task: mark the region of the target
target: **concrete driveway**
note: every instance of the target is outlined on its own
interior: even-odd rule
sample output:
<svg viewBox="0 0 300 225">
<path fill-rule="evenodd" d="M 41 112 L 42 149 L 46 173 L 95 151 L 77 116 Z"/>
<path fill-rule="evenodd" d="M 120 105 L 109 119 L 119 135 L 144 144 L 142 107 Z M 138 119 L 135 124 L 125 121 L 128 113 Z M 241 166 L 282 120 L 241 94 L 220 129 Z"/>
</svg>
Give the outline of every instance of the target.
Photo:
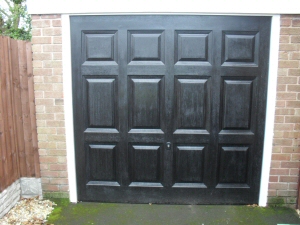
<svg viewBox="0 0 300 225">
<path fill-rule="evenodd" d="M 165 224 L 188 224 L 211 225 L 224 225 L 228 224 L 233 225 L 238 224 L 257 225 L 300 224 L 300 220 L 295 210 L 289 208 L 277 207 L 268 207 L 238 206 L 210 205 L 167 205 L 145 204 L 123 204 L 101 203 L 87 203 L 81 202 L 77 204 L 72 204 L 66 199 L 51 199 L 58 205 L 49 217 L 48 224 L 63 225 L 106 224 L 128 224 L 132 225 L 137 224 Z"/>
</svg>

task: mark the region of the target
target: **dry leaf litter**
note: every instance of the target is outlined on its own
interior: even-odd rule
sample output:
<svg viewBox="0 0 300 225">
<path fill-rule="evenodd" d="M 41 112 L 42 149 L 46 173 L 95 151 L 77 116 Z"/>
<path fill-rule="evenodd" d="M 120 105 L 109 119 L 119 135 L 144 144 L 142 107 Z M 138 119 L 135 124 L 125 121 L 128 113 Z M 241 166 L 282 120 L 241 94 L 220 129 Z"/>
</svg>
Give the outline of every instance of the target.
<svg viewBox="0 0 300 225">
<path fill-rule="evenodd" d="M 52 207 L 56 205 L 56 204 L 48 200 L 40 200 L 37 198 L 31 198 L 27 199 L 21 199 L 0 221 L 0 225 L 37 225 L 46 224 L 46 220 L 47 216 L 51 213 L 54 208 Z"/>
</svg>

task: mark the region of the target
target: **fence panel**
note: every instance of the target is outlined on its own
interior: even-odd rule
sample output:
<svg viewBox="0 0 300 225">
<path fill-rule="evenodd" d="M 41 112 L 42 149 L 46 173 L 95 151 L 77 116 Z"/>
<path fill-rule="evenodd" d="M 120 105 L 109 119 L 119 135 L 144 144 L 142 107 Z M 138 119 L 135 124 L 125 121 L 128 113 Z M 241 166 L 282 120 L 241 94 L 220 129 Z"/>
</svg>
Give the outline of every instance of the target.
<svg viewBox="0 0 300 225">
<path fill-rule="evenodd" d="M 38 151 L 35 110 L 33 81 L 32 72 L 32 58 L 31 45 L 29 42 L 13 40 L 7 37 L 0 37 L 0 143 L 0 193 L 20 177 L 40 177 L 40 172 Z"/>
</svg>

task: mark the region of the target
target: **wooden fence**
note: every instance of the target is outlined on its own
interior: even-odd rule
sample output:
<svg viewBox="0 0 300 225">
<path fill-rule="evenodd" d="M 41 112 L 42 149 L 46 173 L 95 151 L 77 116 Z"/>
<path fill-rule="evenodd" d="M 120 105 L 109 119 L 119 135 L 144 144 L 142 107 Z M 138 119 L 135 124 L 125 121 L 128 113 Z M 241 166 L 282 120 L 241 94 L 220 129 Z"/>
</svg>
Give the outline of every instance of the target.
<svg viewBox="0 0 300 225">
<path fill-rule="evenodd" d="M 40 177 L 40 172 L 38 151 L 35 109 L 33 80 L 32 71 L 32 56 L 31 43 L 23 41 L 15 40 L 5 37 L 0 37 L 0 193 L 20 177 Z"/>
</svg>

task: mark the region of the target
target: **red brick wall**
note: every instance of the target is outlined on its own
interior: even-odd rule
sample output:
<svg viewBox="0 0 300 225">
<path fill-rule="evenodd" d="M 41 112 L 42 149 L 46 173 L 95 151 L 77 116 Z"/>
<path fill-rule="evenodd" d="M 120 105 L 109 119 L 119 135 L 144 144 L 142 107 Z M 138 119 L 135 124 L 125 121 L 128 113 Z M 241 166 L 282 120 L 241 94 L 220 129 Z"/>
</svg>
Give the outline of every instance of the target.
<svg viewBox="0 0 300 225">
<path fill-rule="evenodd" d="M 281 198 L 287 204 L 295 205 L 297 193 L 297 187 L 299 171 L 299 165 L 300 153 L 299 149 L 300 127 L 300 64 L 300 15 L 281 15 L 281 21 L 279 55 L 277 94 L 273 146 L 270 176 L 269 181 L 269 202 L 271 203 L 273 198 Z"/>
</svg>

